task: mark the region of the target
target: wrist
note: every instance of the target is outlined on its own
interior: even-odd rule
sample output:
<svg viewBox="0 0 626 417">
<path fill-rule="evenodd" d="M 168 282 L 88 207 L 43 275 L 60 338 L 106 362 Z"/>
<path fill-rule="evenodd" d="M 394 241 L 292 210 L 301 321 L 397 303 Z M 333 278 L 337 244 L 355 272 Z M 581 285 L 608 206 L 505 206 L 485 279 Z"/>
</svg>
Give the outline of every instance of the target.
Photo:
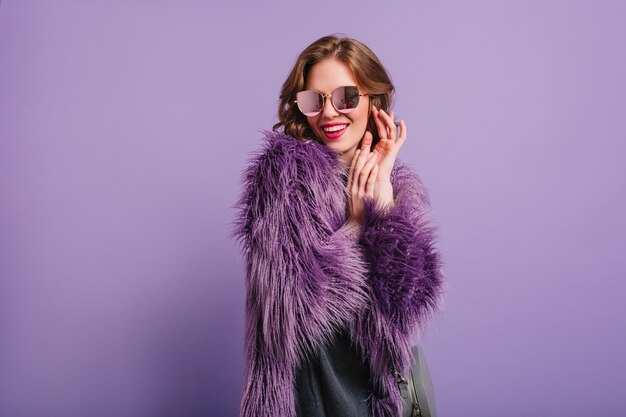
<svg viewBox="0 0 626 417">
<path fill-rule="evenodd" d="M 377 175 L 376 183 L 380 186 L 391 186 L 391 174 L 390 172 L 386 173 L 381 173 L 379 169 L 378 177 Z"/>
<path fill-rule="evenodd" d="M 393 188 L 391 182 L 388 180 L 383 180 L 378 186 L 378 194 L 376 200 L 375 208 L 385 214 L 392 208 L 394 207 L 394 203 Z"/>
</svg>

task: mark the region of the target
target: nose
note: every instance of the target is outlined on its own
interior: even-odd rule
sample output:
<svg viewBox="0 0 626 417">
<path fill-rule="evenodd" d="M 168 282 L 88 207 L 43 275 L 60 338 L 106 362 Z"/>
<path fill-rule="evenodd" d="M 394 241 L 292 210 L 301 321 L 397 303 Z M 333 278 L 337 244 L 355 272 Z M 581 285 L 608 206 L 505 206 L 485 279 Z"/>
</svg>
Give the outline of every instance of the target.
<svg viewBox="0 0 626 417">
<path fill-rule="evenodd" d="M 322 109 L 322 116 L 329 119 L 338 115 L 339 113 L 335 108 L 332 102 L 332 97 L 333 96 L 330 95 L 326 96 L 324 101 L 324 105 Z"/>
</svg>

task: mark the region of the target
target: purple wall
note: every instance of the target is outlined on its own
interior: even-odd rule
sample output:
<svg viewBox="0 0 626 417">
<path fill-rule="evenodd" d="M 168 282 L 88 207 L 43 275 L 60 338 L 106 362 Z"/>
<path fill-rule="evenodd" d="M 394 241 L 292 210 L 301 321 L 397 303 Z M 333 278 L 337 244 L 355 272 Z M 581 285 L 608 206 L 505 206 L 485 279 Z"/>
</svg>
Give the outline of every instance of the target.
<svg viewBox="0 0 626 417">
<path fill-rule="evenodd" d="M 441 416 L 616 416 L 625 414 L 626 335 L 623 330 L 625 281 L 626 199 L 626 54 L 626 3 L 619 1 L 481 1 L 381 3 L 366 8 L 361 1 L 315 2 L 296 7 L 290 1 L 227 6 L 196 1 L 56 2 L 3 0 L 0 9 L 0 415 L 9 417 L 96 416 L 230 416 L 237 412 L 243 369 L 243 264 L 236 244 L 228 238 L 241 170 L 249 152 L 258 148 L 261 128 L 272 127 L 279 88 L 300 50 L 322 35 L 340 31 L 367 43 L 387 66 L 398 89 L 396 114 L 406 120 L 409 136 L 401 155 L 413 164 L 430 189 L 449 285 L 446 312 L 432 321 L 424 340 Z"/>
</svg>

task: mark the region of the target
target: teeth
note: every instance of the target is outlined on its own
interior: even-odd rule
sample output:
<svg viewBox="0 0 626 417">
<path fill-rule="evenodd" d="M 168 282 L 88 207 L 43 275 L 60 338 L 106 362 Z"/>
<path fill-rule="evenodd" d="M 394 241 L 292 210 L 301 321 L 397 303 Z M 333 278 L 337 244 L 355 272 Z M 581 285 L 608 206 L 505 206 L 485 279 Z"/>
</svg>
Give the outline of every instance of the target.
<svg viewBox="0 0 626 417">
<path fill-rule="evenodd" d="M 343 129 L 348 125 L 337 125 L 335 126 L 323 128 L 324 131 L 327 132 L 335 132 Z"/>
</svg>

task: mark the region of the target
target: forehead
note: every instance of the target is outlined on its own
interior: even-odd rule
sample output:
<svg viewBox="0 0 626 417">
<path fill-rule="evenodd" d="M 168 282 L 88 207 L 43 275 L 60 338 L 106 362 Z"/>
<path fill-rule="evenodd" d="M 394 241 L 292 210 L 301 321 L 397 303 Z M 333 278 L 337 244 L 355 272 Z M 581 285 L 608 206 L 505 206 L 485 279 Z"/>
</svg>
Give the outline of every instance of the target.
<svg viewBox="0 0 626 417">
<path fill-rule="evenodd" d="M 311 89 L 319 91 L 323 93 L 328 94 L 338 87 L 342 86 L 351 85 L 355 86 L 357 85 L 347 64 L 334 59 L 325 59 L 312 66 L 308 73 L 305 85 L 305 89 Z"/>
</svg>

